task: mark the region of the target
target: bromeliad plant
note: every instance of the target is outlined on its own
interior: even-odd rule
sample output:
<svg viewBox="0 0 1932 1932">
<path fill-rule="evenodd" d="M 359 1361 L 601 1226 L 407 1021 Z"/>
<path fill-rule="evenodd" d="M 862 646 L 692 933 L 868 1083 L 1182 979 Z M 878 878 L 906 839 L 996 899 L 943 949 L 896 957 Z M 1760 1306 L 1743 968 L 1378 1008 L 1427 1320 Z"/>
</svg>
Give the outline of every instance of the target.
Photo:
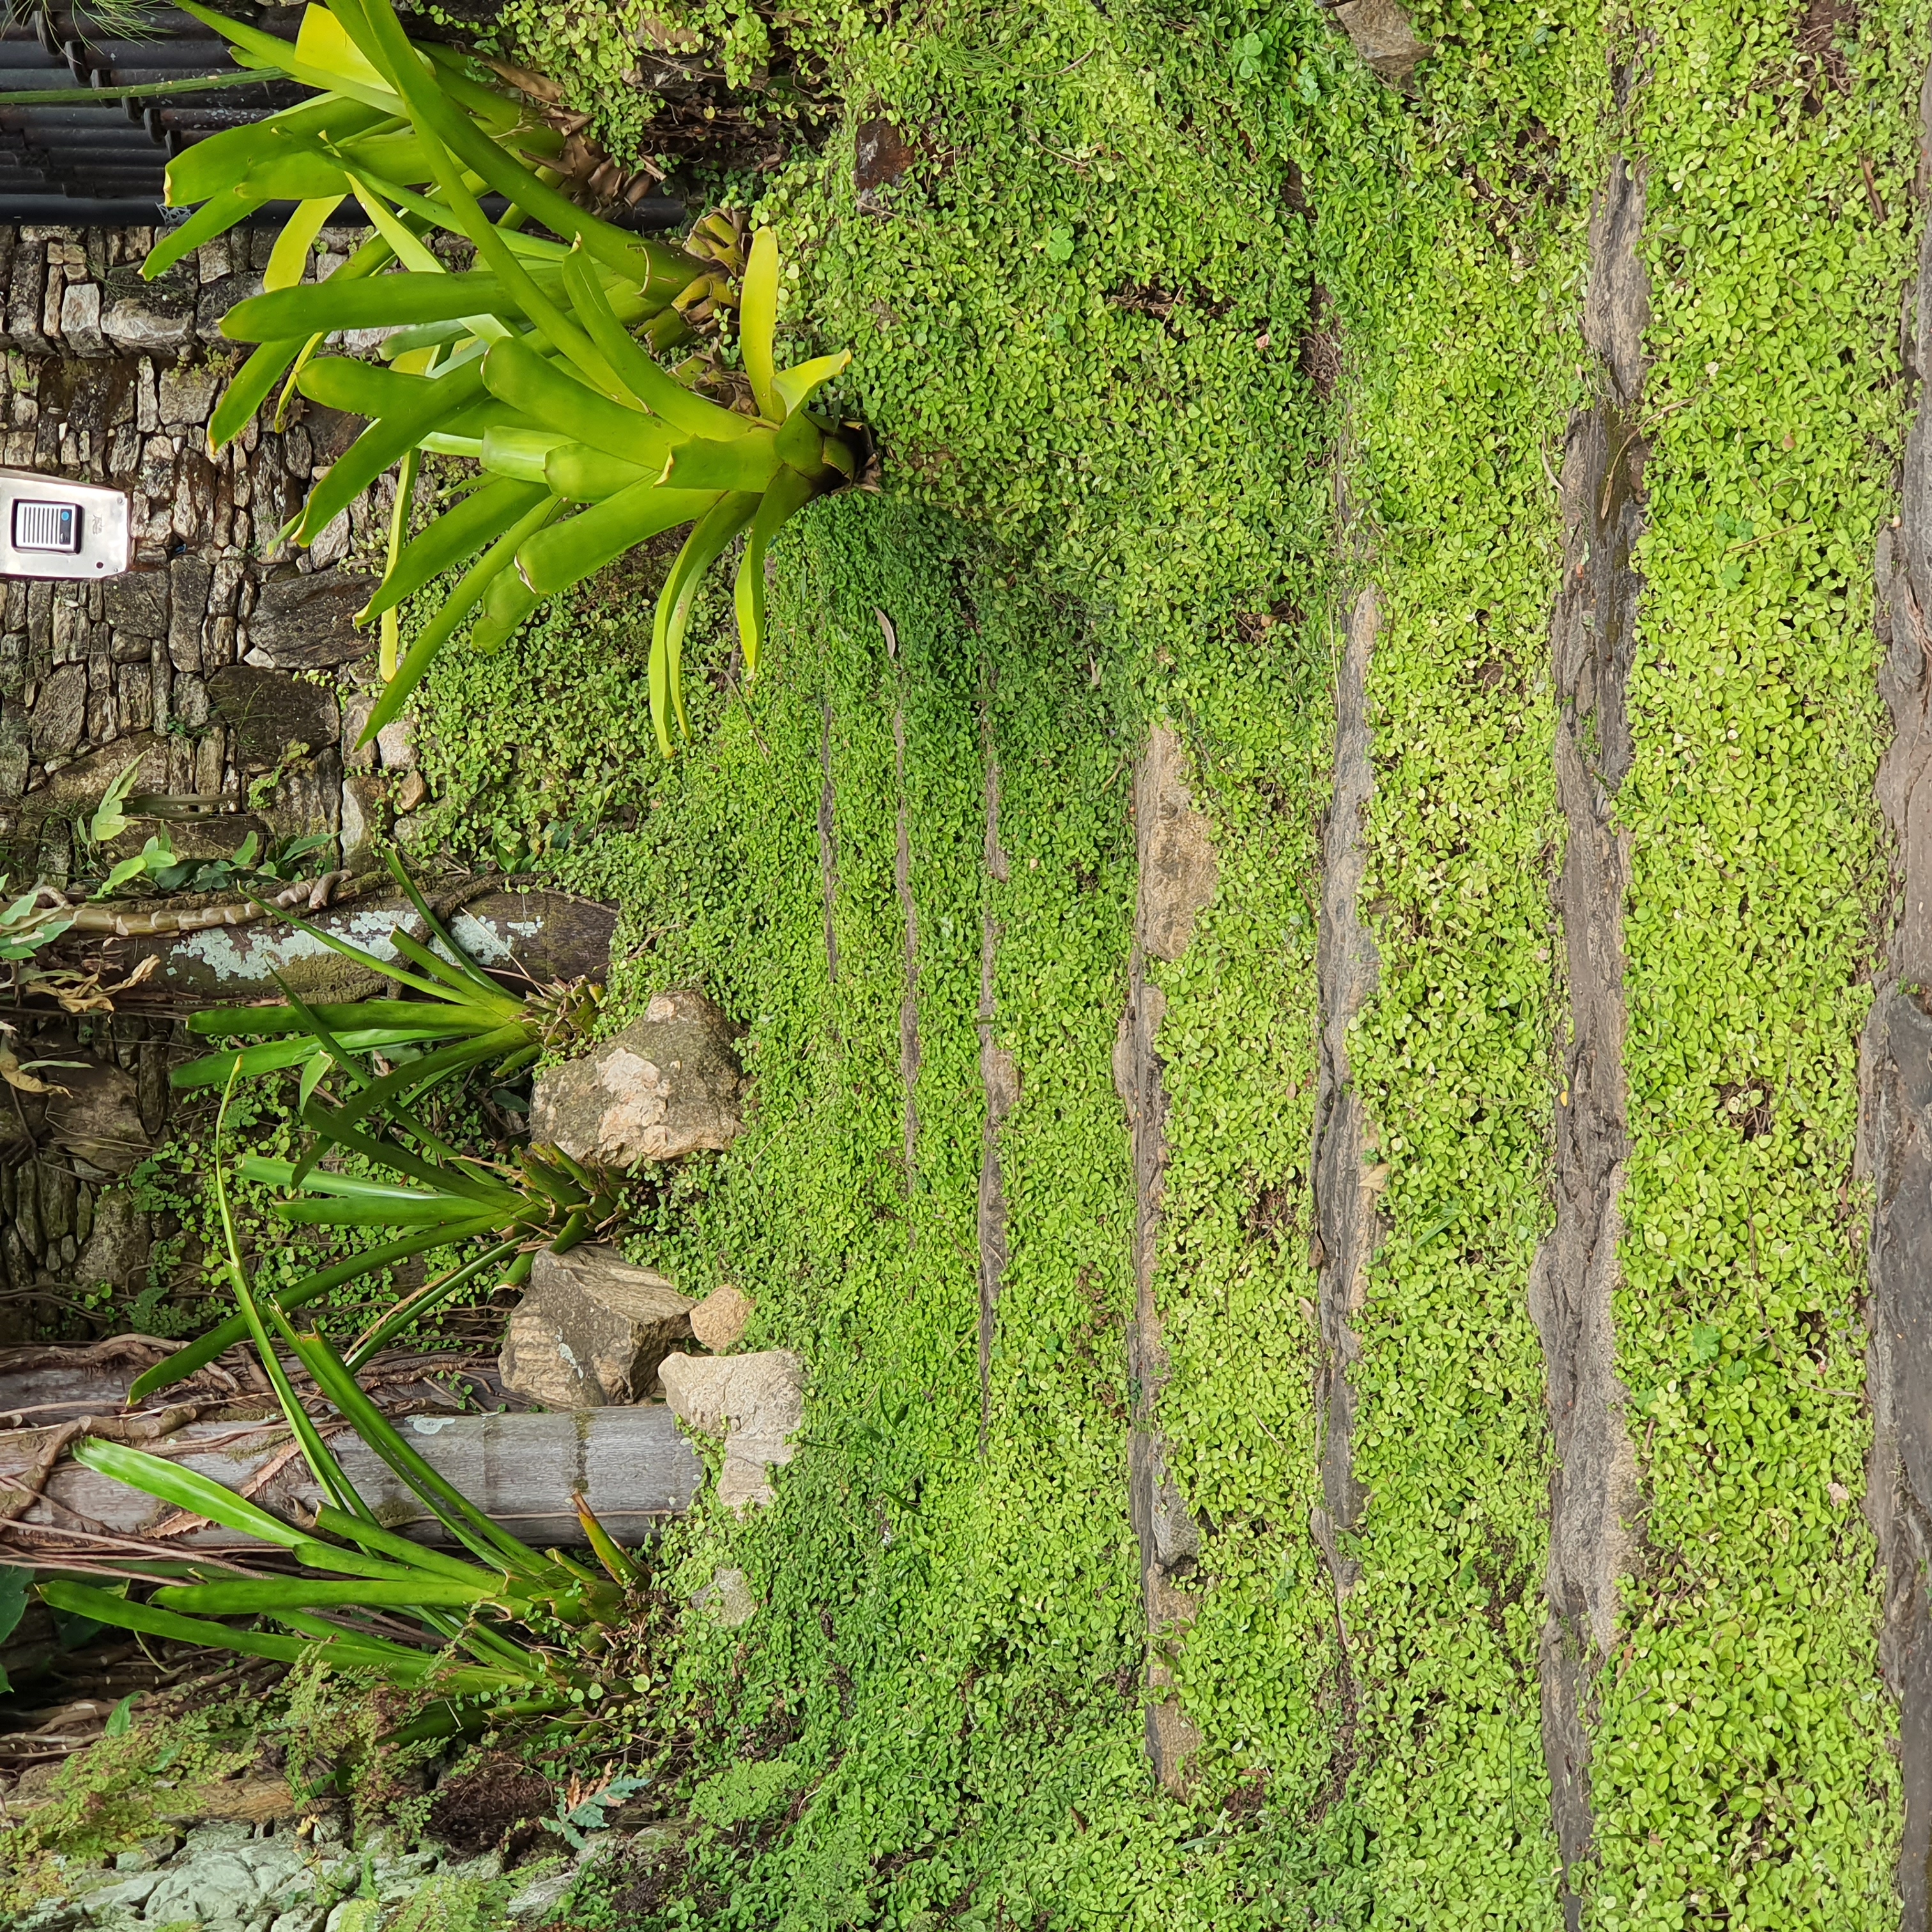
<svg viewBox="0 0 1932 1932">
<path fill-rule="evenodd" d="M 569 1654 L 570 1634 L 618 1622 L 638 1570 L 578 1498 L 584 1534 L 606 1572 L 601 1577 L 556 1550 L 540 1555 L 490 1520 L 416 1452 L 358 1386 L 350 1367 L 319 1334 L 298 1334 L 274 1300 L 254 1293 L 240 1256 L 225 1185 L 218 1164 L 214 1183 L 240 1323 L 250 1338 L 324 1501 L 311 1524 L 292 1524 L 177 1463 L 105 1440 L 88 1439 L 75 1450 L 80 1461 L 154 1498 L 285 1552 L 308 1574 L 235 1574 L 235 1566 L 188 1562 L 121 1564 L 123 1573 L 173 1577 L 146 1603 L 70 1578 L 44 1583 L 40 1594 L 53 1607 L 134 1631 L 290 1661 L 315 1660 L 443 1693 L 446 1702 L 398 1736 L 439 1736 L 502 1714 L 555 1714 L 567 1722 L 595 1681 Z M 379 1525 L 293 1389 L 276 1343 L 289 1348 L 328 1402 L 418 1499 L 465 1558 L 425 1547 Z M 370 1623 L 368 1613 L 413 1618 L 429 1648 L 398 1642 Z M 208 1619 L 225 1616 L 269 1618 L 287 1633 L 238 1628 Z"/>
<path fill-rule="evenodd" d="M 263 1300 L 278 1316 L 429 1250 L 482 1240 L 482 1250 L 397 1302 L 356 1338 L 344 1359 L 350 1372 L 360 1368 L 404 1328 L 431 1313 L 464 1288 L 495 1270 L 501 1282 L 514 1287 L 526 1279 L 538 1252 L 563 1252 L 616 1220 L 622 1204 L 616 1183 L 554 1149 L 523 1148 L 512 1165 L 460 1155 L 392 1105 L 386 1109 L 425 1153 L 358 1130 L 367 1089 L 338 1108 L 310 1100 L 301 1118 L 316 1137 L 298 1162 L 245 1156 L 238 1166 L 242 1178 L 260 1185 L 300 1190 L 297 1198 L 275 1202 L 271 1211 L 290 1224 L 394 1231 L 391 1239 L 312 1274 Z M 183 1380 L 251 1333 L 245 1310 L 145 1372 L 132 1385 L 131 1400 Z M 376 1179 L 322 1168 L 314 1163 L 328 1147 L 338 1147 L 394 1179 Z"/>
<path fill-rule="evenodd" d="M 448 568 L 466 566 L 451 596 L 391 674 L 364 739 L 392 719 L 460 624 L 480 608 L 472 640 L 484 650 L 502 644 L 536 606 L 652 537 L 692 526 L 658 600 L 649 668 L 650 708 L 661 750 L 670 754 L 672 717 L 683 730 L 681 651 L 698 587 L 708 568 L 742 536 L 735 604 L 748 672 L 754 674 L 764 620 L 764 559 L 778 529 L 808 501 L 854 476 L 858 452 L 838 422 L 808 406 L 850 359 L 844 352 L 779 370 L 773 347 L 781 262 L 770 230 L 754 238 L 735 290 L 736 236 L 727 224 L 700 224 L 692 243 L 709 258 L 646 244 L 584 212 L 542 178 L 553 132 L 464 72 L 460 56 L 409 41 L 388 0 L 335 0 L 309 8 L 295 47 L 187 4 L 233 43 L 238 60 L 327 90 L 319 101 L 199 145 L 170 170 L 170 199 L 206 202 L 156 259 L 164 262 L 272 200 L 300 198 L 261 295 L 238 304 L 222 323 L 230 338 L 257 345 L 217 410 L 211 439 L 236 434 L 290 368 L 302 394 L 371 422 L 313 492 L 288 534 L 307 543 L 392 464 L 401 466 L 388 570 L 362 615 L 392 628 L 397 607 Z M 735 304 L 749 407 L 740 410 L 697 392 L 702 364 L 670 373 L 654 357 L 688 332 L 686 315 Z M 423 451 L 474 458 L 486 480 L 407 544 L 408 502 Z M 308 247 L 330 212 L 352 194 L 377 233 L 322 284 L 296 286 Z M 314 352 L 332 331 L 386 328 L 388 368 Z M 423 240 L 436 227 L 472 242 L 479 266 L 452 273 Z M 484 218 L 476 197 L 487 187 L 512 204 L 499 224 Z M 532 218 L 566 240 L 523 234 Z"/>
<path fill-rule="evenodd" d="M 182 1089 L 224 1084 L 234 1072 L 245 1078 L 302 1066 L 299 1106 L 306 1108 L 322 1078 L 340 1064 L 350 1061 L 362 1090 L 344 1119 L 348 1124 L 392 1102 L 408 1102 L 441 1082 L 494 1061 L 497 1078 L 509 1078 L 545 1052 L 566 1048 L 594 1018 L 602 988 L 586 980 L 550 986 L 522 997 L 506 991 L 470 959 L 392 854 L 388 864 L 442 955 L 399 926 L 391 932 L 392 947 L 416 970 L 380 958 L 289 913 L 289 922 L 338 955 L 422 996 L 414 1000 L 380 1000 L 310 1006 L 292 995 L 280 1005 L 227 1007 L 193 1014 L 186 1022 L 190 1032 L 218 1039 L 255 1038 L 260 1044 L 224 1048 L 176 1069 L 172 1084 Z M 363 1070 L 361 1056 L 377 1054 L 399 1065 L 380 1077 Z"/>
<path fill-rule="evenodd" d="M 309 6 L 293 44 L 185 0 L 186 8 L 230 40 L 232 56 L 244 70 L 272 73 L 319 92 L 317 98 L 199 142 L 170 162 L 164 191 L 170 206 L 200 206 L 149 254 L 142 274 L 156 278 L 200 245 L 273 204 L 295 202 L 272 249 L 262 285 L 270 292 L 300 284 L 315 239 L 346 200 L 378 201 L 392 212 L 332 278 L 338 304 L 368 293 L 354 286 L 396 265 L 395 231 L 406 237 L 412 254 L 432 229 L 462 234 L 457 214 L 434 196 L 437 179 L 427 148 L 412 130 L 407 105 L 326 7 Z M 412 50 L 428 86 L 468 130 L 457 138 L 470 188 L 520 189 L 524 200 L 498 226 L 505 246 L 537 262 L 538 274 L 554 279 L 561 244 L 518 232 L 532 217 L 590 251 L 620 295 L 627 322 L 651 322 L 657 346 L 670 347 L 690 334 L 680 312 L 716 295 L 730 266 L 695 253 L 642 239 L 578 208 L 537 172 L 562 153 L 563 136 L 513 96 L 477 80 L 454 50 L 434 45 Z M 231 382 L 209 424 L 212 453 L 238 436 L 292 367 L 299 369 L 321 345 L 323 334 L 307 332 L 262 345 Z M 394 350 L 418 352 L 454 334 L 445 326 Z"/>
<path fill-rule="evenodd" d="M 596 988 L 558 988 L 526 1000 L 504 992 L 466 957 L 392 855 L 390 867 L 448 960 L 398 928 L 392 941 L 420 971 L 412 974 L 298 920 L 295 922 L 336 951 L 425 995 L 422 1000 L 372 1000 L 341 1006 L 311 1006 L 285 986 L 283 1006 L 222 1009 L 190 1022 L 205 1034 L 268 1036 L 258 1045 L 227 1048 L 179 1070 L 176 1084 L 196 1087 L 303 1064 L 298 1117 L 312 1138 L 296 1162 L 246 1156 L 239 1171 L 255 1184 L 299 1190 L 300 1198 L 277 1202 L 271 1211 L 290 1223 L 392 1232 L 388 1240 L 309 1274 L 270 1299 L 282 1314 L 430 1250 L 481 1240 L 481 1249 L 398 1302 L 355 1340 L 346 1359 L 352 1373 L 402 1330 L 493 1270 L 504 1285 L 520 1286 L 540 1250 L 562 1252 L 616 1220 L 622 1206 L 617 1183 L 554 1148 L 524 1148 L 511 1164 L 465 1156 L 441 1139 L 412 1108 L 431 1087 L 490 1061 L 505 1077 L 575 1034 L 595 1007 Z M 238 1314 L 144 1372 L 132 1388 L 136 1399 L 182 1380 L 249 1334 L 246 1316 Z M 386 1179 L 321 1168 L 321 1157 L 338 1148 L 359 1158 Z M 344 1076 L 344 1096 L 332 1102 L 320 1082 L 332 1070 Z M 400 1062 L 382 1073 L 361 1057 L 380 1053 Z"/>
</svg>

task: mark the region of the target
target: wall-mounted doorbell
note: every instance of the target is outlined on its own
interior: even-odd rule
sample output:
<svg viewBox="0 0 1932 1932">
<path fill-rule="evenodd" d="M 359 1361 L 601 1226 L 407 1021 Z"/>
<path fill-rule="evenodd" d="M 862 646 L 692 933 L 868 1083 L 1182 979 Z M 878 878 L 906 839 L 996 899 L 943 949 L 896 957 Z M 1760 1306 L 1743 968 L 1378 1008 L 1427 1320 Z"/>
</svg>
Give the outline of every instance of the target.
<svg viewBox="0 0 1932 1932">
<path fill-rule="evenodd" d="M 0 578 L 79 580 L 103 579 L 125 572 L 132 560 L 128 497 L 119 490 L 22 470 L 0 468 Z"/>
</svg>

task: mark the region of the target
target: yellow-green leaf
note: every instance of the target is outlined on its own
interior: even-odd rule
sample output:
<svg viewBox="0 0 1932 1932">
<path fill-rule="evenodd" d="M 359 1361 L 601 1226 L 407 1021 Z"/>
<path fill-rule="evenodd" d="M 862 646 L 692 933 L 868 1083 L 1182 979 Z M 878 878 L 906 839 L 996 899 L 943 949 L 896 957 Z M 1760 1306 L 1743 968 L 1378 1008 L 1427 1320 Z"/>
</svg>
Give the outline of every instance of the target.
<svg viewBox="0 0 1932 1932">
<path fill-rule="evenodd" d="M 740 344 L 744 368 L 758 401 L 760 413 L 773 423 L 782 422 L 786 406 L 776 386 L 775 343 L 780 263 L 776 233 L 767 227 L 760 230 L 753 242 L 741 285 L 740 303 Z"/>
<path fill-rule="evenodd" d="M 343 198 L 339 195 L 314 197 L 302 202 L 284 226 L 274 245 L 264 275 L 264 292 L 292 286 L 302 281 L 310 251 L 320 231 Z"/>
<path fill-rule="evenodd" d="M 823 385 L 843 371 L 852 360 L 850 350 L 842 350 L 833 354 L 817 358 L 778 373 L 774 380 L 775 389 L 788 416 L 801 409 Z"/>
</svg>

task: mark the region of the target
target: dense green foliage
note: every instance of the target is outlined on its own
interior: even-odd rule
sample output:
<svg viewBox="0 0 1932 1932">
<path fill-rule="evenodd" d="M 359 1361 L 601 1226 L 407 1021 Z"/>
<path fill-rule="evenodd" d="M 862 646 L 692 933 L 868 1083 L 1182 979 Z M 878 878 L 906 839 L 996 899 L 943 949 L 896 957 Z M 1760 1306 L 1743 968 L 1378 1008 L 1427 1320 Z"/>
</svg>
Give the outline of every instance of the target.
<svg viewBox="0 0 1932 1932">
<path fill-rule="evenodd" d="M 681 1281 L 756 1295 L 755 1342 L 802 1348 L 814 1376 L 808 1450 L 753 1525 L 697 1520 L 672 1541 L 694 1594 L 721 1564 L 742 1568 L 762 1606 L 742 1630 L 687 1618 L 680 1685 L 705 1714 L 684 1889 L 646 1922 L 1553 1928 L 1561 1922 L 1535 1676 L 1550 1460 L 1531 1258 L 1550 1221 L 1548 1134 L 1564 1021 L 1548 657 L 1561 538 L 1555 469 L 1598 376 L 1581 337 L 1586 230 L 1616 144 L 1645 158 L 1657 286 L 1646 407 L 1649 533 L 1624 806 L 1637 854 L 1628 913 L 1631 1139 L 1618 1368 L 1632 1394 L 1646 1510 L 1628 1634 L 1604 1678 L 1588 1919 L 1598 1928 L 1875 1924 L 1887 1917 L 1896 1776 L 1876 1670 L 1876 1582 L 1856 1507 L 1866 1425 L 1851 1185 L 1859 979 L 1880 899 L 1871 544 L 1898 457 L 1912 102 L 1923 23 L 1894 11 L 1822 37 L 1790 11 L 1690 4 L 1648 20 L 1628 106 L 1612 73 L 1640 51 L 1591 12 L 1502 3 L 1423 10 L 1440 50 L 1406 102 L 1370 78 L 1313 9 L 1169 21 L 1137 6 L 902 16 L 868 40 L 820 16 L 851 106 L 824 156 L 799 161 L 767 206 L 801 271 L 780 320 L 809 316 L 856 356 L 843 387 L 880 436 L 888 496 L 812 511 L 782 554 L 772 661 L 748 698 L 718 610 L 709 626 L 695 751 L 670 772 L 642 746 L 645 652 L 623 580 L 541 614 L 520 652 L 440 666 L 431 694 L 441 825 L 619 895 L 632 950 L 616 1001 L 696 978 L 749 1026 L 752 1133 L 640 1246 Z M 1162 1400 L 1174 1468 L 1208 1533 L 1177 1667 L 1202 1744 L 1192 1805 L 1151 1789 L 1142 1756 L 1138 1581 L 1126 1515 L 1129 1145 L 1109 1058 L 1125 993 L 1133 832 L 1126 776 L 1150 717 L 1181 728 L 1217 841 L 1220 889 L 1167 992 L 1162 1049 L 1172 1100 L 1159 1291 L 1174 1375 Z M 1354 588 L 1379 585 L 1366 904 L 1383 960 L 1352 1053 L 1387 1167 L 1385 1232 L 1363 1317 L 1357 1468 L 1371 1491 L 1345 1651 L 1308 1528 L 1317 1498 L 1308 1179 L 1318 813 L 1324 802 L 1334 641 Z M 980 1386 L 976 1225 L 982 938 L 990 920 L 996 1038 L 1016 1054 L 1022 1100 L 1000 1133 L 1012 1249 L 985 1395 Z M 908 1162 L 900 1012 L 907 922 L 894 874 L 902 812 L 916 919 L 917 1114 Z M 851 173 L 856 124 L 890 116 L 918 158 L 863 194 Z M 985 782 L 999 775 L 1006 877 L 985 862 Z M 1334 402 L 1317 388 L 1333 315 L 1346 353 Z M 487 716 L 517 749 L 508 763 L 467 722 Z"/>
<path fill-rule="evenodd" d="M 1648 251 L 1658 285 L 1642 654 L 1630 694 L 1636 754 L 1624 806 L 1636 854 L 1628 920 L 1630 1120 L 1619 1364 L 1643 1421 L 1652 1557 L 1630 1595 L 1632 1634 L 1604 1711 L 1605 1866 L 1601 1924 L 1674 1927 L 1687 1909 L 1758 1926 L 1876 1927 L 1897 1922 L 1892 1878 L 1900 1800 L 1874 1644 L 1879 1584 L 1860 1511 L 1870 1426 L 1862 1403 L 1864 1202 L 1850 1193 L 1864 971 L 1886 886 L 1870 787 L 1884 734 L 1871 622 L 1873 548 L 1894 499 L 1907 397 L 1900 380 L 1898 292 L 1913 261 L 1914 101 L 1925 58 L 1922 14 L 1876 9 L 1845 46 L 1799 38 L 1784 16 L 1690 9 L 1666 16 L 1668 56 L 1634 105 L 1654 210 Z"/>
</svg>

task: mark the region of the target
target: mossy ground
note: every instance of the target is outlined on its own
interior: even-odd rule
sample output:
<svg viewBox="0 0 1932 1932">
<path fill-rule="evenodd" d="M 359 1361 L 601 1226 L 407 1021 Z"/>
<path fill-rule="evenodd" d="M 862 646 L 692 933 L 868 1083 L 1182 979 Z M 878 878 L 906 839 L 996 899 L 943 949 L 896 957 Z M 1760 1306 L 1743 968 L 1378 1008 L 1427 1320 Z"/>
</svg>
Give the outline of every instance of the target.
<svg viewBox="0 0 1932 1932">
<path fill-rule="evenodd" d="M 704 982 L 744 1024 L 758 1103 L 748 1136 L 715 1167 L 687 1176 L 640 1243 L 683 1284 L 748 1288 L 760 1304 L 754 1342 L 801 1349 L 814 1374 L 806 1450 L 767 1516 L 748 1526 L 700 1516 L 673 1536 L 674 1576 L 687 1596 L 723 1562 L 747 1571 L 762 1607 L 744 1630 L 689 1618 L 664 1718 L 697 1740 L 691 1774 L 709 1821 L 677 1885 L 579 1901 L 584 1922 L 740 1925 L 1553 1928 L 1561 1922 L 1535 1676 L 1550 1459 L 1542 1364 L 1525 1302 L 1550 1219 L 1549 1130 L 1564 1024 L 1550 610 L 1562 566 L 1556 464 L 1598 376 L 1580 332 L 1590 198 L 1614 151 L 1640 156 L 1650 183 L 1646 256 L 1656 284 L 1629 908 L 1630 1162 L 1618 1370 L 1633 1391 L 1648 1510 L 1628 1637 L 1604 1682 L 1596 1796 L 1601 1868 L 1582 1875 L 1593 1925 L 1874 1926 L 1886 1917 L 1896 1778 L 1875 1666 L 1876 1586 L 1860 1489 L 1856 1196 L 1850 1189 L 1859 982 L 1882 896 L 1869 605 L 1907 398 L 1897 340 L 1924 22 L 1912 7 L 1822 28 L 1786 7 L 1696 3 L 1640 19 L 1496 0 L 1420 10 L 1438 53 L 1406 100 L 1370 77 L 1318 10 L 1168 16 L 1148 6 L 915 9 L 870 21 L 814 16 L 847 113 L 822 154 L 801 158 L 766 196 L 794 266 L 784 326 L 857 354 L 844 394 L 880 437 L 886 492 L 821 506 L 784 547 L 774 640 L 747 688 L 720 598 L 695 680 L 692 741 L 667 769 L 648 742 L 647 566 L 554 607 L 493 659 L 452 655 L 427 706 L 437 829 L 459 849 L 536 852 L 624 906 L 618 1010 L 653 987 Z M 1131 764 L 1149 721 L 1182 730 L 1219 856 L 1219 891 L 1179 965 L 1160 970 L 1170 1155 L 1158 1286 L 1174 1372 L 1161 1400 L 1174 1468 L 1206 1531 L 1180 1692 L 1202 1736 L 1193 1797 L 1156 1790 L 1142 1755 L 1143 1610 L 1126 1507 L 1126 1325 L 1133 1302 L 1128 1136 L 1110 1066 L 1126 991 L 1135 843 Z M 1387 1228 L 1363 1313 L 1357 1469 L 1372 1495 L 1339 1627 L 1310 1527 L 1318 1496 L 1309 1195 L 1319 816 L 1324 804 L 1338 627 L 1355 587 L 1382 592 L 1372 686 L 1376 800 L 1366 828 L 1381 988 L 1351 1051 L 1388 1168 Z M 984 1391 L 977 1358 L 982 943 L 996 932 L 992 1028 L 1019 1068 L 1020 1102 L 1000 1130 L 1010 1251 Z M 852 175 L 854 128 L 889 117 L 918 151 L 903 178 L 861 199 Z M 901 814 L 908 830 L 919 1067 L 902 1080 L 907 920 L 894 874 Z M 1724 1117 L 1735 1083 L 1762 1081 L 1772 1125 L 1748 1140 Z M 997 764 L 1003 878 L 985 856 L 987 773 Z"/>
</svg>

